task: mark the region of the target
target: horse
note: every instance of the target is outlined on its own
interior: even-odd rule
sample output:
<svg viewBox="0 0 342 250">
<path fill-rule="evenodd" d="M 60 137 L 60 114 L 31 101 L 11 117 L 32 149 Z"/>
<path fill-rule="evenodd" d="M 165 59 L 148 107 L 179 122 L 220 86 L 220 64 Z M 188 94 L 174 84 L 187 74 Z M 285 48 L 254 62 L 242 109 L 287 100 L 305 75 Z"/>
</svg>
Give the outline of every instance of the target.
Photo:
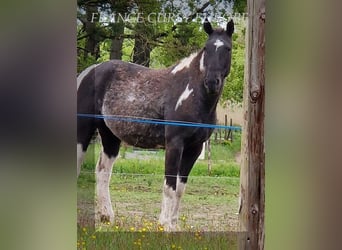
<svg viewBox="0 0 342 250">
<path fill-rule="evenodd" d="M 209 35 L 204 48 L 181 60 L 176 64 L 170 67 L 161 69 L 151 69 L 132 63 L 116 60 L 112 60 L 88 67 L 77 77 L 77 114 L 104 115 L 113 115 L 121 117 L 135 117 L 169 121 L 179 121 L 210 124 L 216 124 L 216 107 L 222 92 L 225 79 L 230 72 L 232 47 L 232 35 L 234 31 L 234 24 L 232 20 L 227 23 L 226 29 L 220 28 L 213 29 L 211 23 L 206 19 L 203 24 L 203 30 Z M 77 117 L 77 177 L 79 174 L 84 156 L 92 137 L 97 129 L 101 138 L 102 148 L 96 167 L 96 191 L 97 207 L 96 216 L 101 222 L 114 223 L 114 215 L 109 192 L 109 186 L 113 165 L 118 155 L 121 142 L 141 148 L 160 148 L 165 149 L 165 169 L 161 208 L 159 223 L 168 231 L 177 230 L 177 225 L 180 202 L 191 170 L 201 152 L 203 143 L 211 136 L 214 128 L 202 127 L 184 127 L 153 123 L 141 123 L 110 119 L 98 119 L 94 117 Z"/>
</svg>

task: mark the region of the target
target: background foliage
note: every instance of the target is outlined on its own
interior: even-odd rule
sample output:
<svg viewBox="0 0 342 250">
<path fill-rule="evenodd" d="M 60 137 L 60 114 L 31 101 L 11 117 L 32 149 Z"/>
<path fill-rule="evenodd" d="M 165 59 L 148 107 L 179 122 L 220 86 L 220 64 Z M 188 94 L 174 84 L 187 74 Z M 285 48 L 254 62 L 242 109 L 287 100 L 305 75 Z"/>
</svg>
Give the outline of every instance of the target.
<svg viewBox="0 0 342 250">
<path fill-rule="evenodd" d="M 214 26 L 224 26 L 233 13 L 244 13 L 246 9 L 246 0 L 221 0 L 217 1 L 205 0 L 190 0 L 185 2 L 177 0 L 154 0 L 150 1 L 136 0 L 127 1 L 119 0 L 78 0 L 77 23 L 77 45 L 78 73 L 90 65 L 112 59 L 118 59 L 135 63 L 154 68 L 168 67 L 202 47 L 207 37 L 202 28 L 203 19 L 207 16 Z M 242 102 L 245 49 L 245 30 L 246 22 L 242 19 L 235 18 L 235 32 L 233 36 L 233 51 L 231 72 L 226 82 L 221 99 L 221 103 L 228 101 L 238 103 Z M 158 17 L 158 13 L 165 13 L 165 16 Z M 137 13 L 143 13 L 140 17 Z M 150 13 L 156 13 L 149 16 Z"/>
</svg>

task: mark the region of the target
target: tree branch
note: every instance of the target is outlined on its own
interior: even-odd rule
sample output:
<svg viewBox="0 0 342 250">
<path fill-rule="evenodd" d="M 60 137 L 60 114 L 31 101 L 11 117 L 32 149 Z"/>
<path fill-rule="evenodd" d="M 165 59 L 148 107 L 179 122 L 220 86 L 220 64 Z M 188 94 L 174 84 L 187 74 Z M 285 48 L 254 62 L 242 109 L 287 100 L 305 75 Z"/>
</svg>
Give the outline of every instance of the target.
<svg viewBox="0 0 342 250">
<path fill-rule="evenodd" d="M 84 48 L 80 47 L 77 46 L 77 50 L 82 50 L 86 52 L 90 52 Z"/>
<path fill-rule="evenodd" d="M 203 5 L 203 6 L 199 8 L 186 19 L 187 22 L 191 22 L 196 16 L 199 13 L 203 13 L 203 12 L 210 4 L 210 0 Z M 170 31 L 163 32 L 158 34 L 155 36 L 154 37 L 155 39 L 164 37 L 169 35 L 170 33 L 175 31 L 177 27 L 177 24 L 173 25 Z"/>
<path fill-rule="evenodd" d="M 201 8 L 197 9 L 196 10 L 196 11 L 187 18 L 187 22 L 191 22 L 197 15 L 199 13 L 203 13 L 204 10 L 209 6 L 210 2 L 208 0 L 208 2 L 204 4 Z"/>
<path fill-rule="evenodd" d="M 82 36 L 77 38 L 77 41 L 81 40 L 90 36 L 90 34 L 86 34 Z"/>
</svg>

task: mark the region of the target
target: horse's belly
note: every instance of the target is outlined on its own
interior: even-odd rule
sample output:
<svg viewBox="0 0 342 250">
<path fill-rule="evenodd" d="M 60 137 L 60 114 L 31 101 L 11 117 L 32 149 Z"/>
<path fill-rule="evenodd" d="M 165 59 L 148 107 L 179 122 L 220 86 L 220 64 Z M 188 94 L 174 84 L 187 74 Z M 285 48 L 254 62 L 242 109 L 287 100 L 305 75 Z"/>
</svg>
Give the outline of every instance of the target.
<svg viewBox="0 0 342 250">
<path fill-rule="evenodd" d="M 137 147 L 144 148 L 165 148 L 165 131 L 163 126 L 159 125 L 142 123 L 138 122 L 114 121 L 106 121 L 107 126 L 108 126 L 115 136 L 117 136 L 119 139 L 127 144 Z"/>
<path fill-rule="evenodd" d="M 118 96 L 119 90 L 110 89 L 105 96 L 102 111 L 103 115 L 113 115 L 115 119 L 113 120 L 108 119 L 105 122 L 112 132 L 116 136 L 122 141 L 130 145 L 143 148 L 164 148 L 165 140 L 165 130 L 163 125 L 154 124 L 148 123 L 152 119 L 163 119 L 163 112 L 160 103 L 160 98 L 156 93 L 153 97 L 151 93 L 134 92 L 130 93 L 125 92 Z"/>
</svg>

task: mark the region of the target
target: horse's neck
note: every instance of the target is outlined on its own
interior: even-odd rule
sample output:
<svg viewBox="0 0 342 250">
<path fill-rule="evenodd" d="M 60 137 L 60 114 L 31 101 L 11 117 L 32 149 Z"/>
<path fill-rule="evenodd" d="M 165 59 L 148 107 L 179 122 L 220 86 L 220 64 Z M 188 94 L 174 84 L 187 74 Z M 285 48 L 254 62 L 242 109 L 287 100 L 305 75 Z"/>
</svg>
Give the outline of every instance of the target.
<svg viewBox="0 0 342 250">
<path fill-rule="evenodd" d="M 206 108 L 208 113 L 210 114 L 214 114 L 215 113 L 216 115 L 216 110 L 217 106 L 220 96 L 221 95 L 209 96 L 206 92 L 205 94 L 206 96 L 204 98 L 204 104 Z"/>
<path fill-rule="evenodd" d="M 219 94 L 211 95 L 208 94 L 204 86 L 204 81 L 205 77 L 203 73 L 198 70 L 194 70 L 190 68 L 186 68 L 184 71 L 185 75 L 189 76 L 190 81 L 193 85 L 191 86 L 197 86 L 194 88 L 197 88 L 196 92 L 200 94 L 200 105 L 202 105 L 202 110 L 204 110 L 208 115 L 211 114 L 216 114 L 216 108 L 223 90 L 224 89 L 221 90 Z M 199 63 L 195 62 L 195 66 Z"/>
</svg>

